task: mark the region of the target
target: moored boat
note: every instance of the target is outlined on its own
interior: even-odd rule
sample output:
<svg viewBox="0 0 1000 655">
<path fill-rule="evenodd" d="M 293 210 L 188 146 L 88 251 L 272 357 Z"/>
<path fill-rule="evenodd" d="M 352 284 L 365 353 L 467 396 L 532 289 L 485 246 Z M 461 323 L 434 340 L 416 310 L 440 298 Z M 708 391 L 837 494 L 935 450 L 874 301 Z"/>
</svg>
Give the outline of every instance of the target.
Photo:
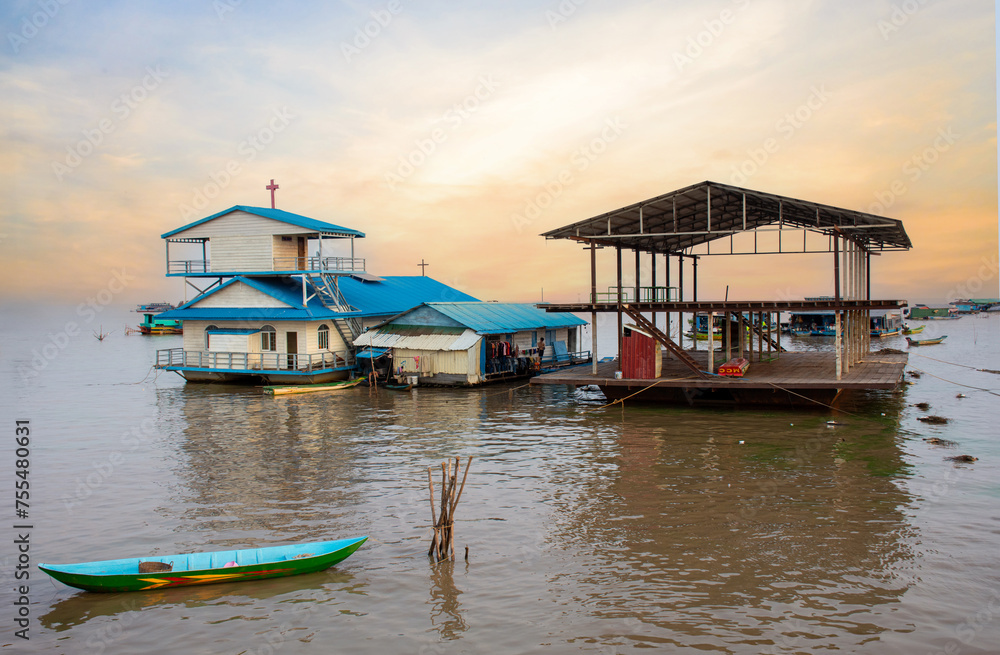
<svg viewBox="0 0 1000 655">
<path fill-rule="evenodd" d="M 937 338 L 917 340 L 906 337 L 907 342 L 909 346 L 920 346 L 938 344 L 942 342 L 948 336 L 946 335 Z"/>
<path fill-rule="evenodd" d="M 139 324 L 138 329 L 142 334 L 149 335 L 183 334 L 183 325 L 181 320 L 163 319 L 157 318 L 158 314 L 175 309 L 174 305 L 167 303 L 147 303 L 137 307 L 135 311 L 143 314 L 143 321 Z"/>
<path fill-rule="evenodd" d="M 367 379 L 363 377 L 353 379 L 327 383 L 310 384 L 300 385 L 272 385 L 263 387 L 265 394 L 278 395 L 298 394 L 327 391 L 333 391 L 345 389 L 356 386 Z"/>
<path fill-rule="evenodd" d="M 925 326 L 919 326 L 912 329 L 909 325 L 904 326 L 902 334 L 907 335 L 914 334 L 918 334 L 924 330 Z"/>
<path fill-rule="evenodd" d="M 366 541 L 367 536 L 332 541 L 257 548 L 98 561 L 59 565 L 39 564 L 39 568 L 64 584 L 88 591 L 105 592 L 137 591 L 181 586 L 243 581 L 295 575 L 325 570 L 350 556 Z"/>
</svg>

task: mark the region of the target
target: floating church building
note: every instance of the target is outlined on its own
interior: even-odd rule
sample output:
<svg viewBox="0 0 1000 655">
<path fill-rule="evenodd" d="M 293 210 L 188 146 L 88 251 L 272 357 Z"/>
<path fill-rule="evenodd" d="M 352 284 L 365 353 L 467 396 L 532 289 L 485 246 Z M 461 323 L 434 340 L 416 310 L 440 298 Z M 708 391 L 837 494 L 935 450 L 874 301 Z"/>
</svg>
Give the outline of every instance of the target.
<svg viewBox="0 0 1000 655">
<path fill-rule="evenodd" d="M 589 250 L 591 263 L 589 302 L 538 305 L 549 312 L 591 313 L 593 325 L 599 312 L 617 314 L 617 357 L 611 361 L 535 377 L 532 384 L 598 385 L 609 399 L 691 404 L 768 404 L 818 406 L 829 404 L 845 389 L 895 389 L 901 382 L 907 358 L 905 353 L 883 351 L 871 356 L 871 314 L 903 309 L 905 300 L 871 298 L 871 256 L 910 249 L 911 243 L 900 220 L 714 182 L 705 181 L 545 232 L 544 238 L 568 240 Z M 698 298 L 698 263 L 717 256 L 819 253 L 831 265 L 834 294 L 826 299 L 728 300 L 711 300 Z M 832 352 L 789 352 L 781 343 L 781 333 L 770 334 L 758 326 L 777 325 L 780 312 L 813 313 L 831 312 Z M 724 330 L 720 341 L 708 330 L 706 349 L 686 348 L 674 329 L 684 324 L 684 314 L 721 314 L 738 329 Z M 617 260 L 617 278 L 607 293 L 598 292 L 596 250 L 611 249 Z M 635 254 L 635 284 L 623 283 L 623 251 Z M 591 350 L 597 353 L 596 330 Z M 686 263 L 689 283 L 684 285 Z"/>
<path fill-rule="evenodd" d="M 183 321 L 183 346 L 157 351 L 156 368 L 176 372 L 188 380 L 213 382 L 246 381 L 280 384 L 313 383 L 345 379 L 355 367 L 354 341 L 364 330 L 425 302 L 476 301 L 473 297 L 426 276 L 378 276 L 367 272 L 365 259 L 356 256 L 355 241 L 366 237 L 362 232 L 274 208 L 235 206 L 165 233 L 167 277 L 181 277 L 198 293 L 194 299 L 157 317 Z M 179 248 L 187 251 L 178 257 Z"/>
</svg>

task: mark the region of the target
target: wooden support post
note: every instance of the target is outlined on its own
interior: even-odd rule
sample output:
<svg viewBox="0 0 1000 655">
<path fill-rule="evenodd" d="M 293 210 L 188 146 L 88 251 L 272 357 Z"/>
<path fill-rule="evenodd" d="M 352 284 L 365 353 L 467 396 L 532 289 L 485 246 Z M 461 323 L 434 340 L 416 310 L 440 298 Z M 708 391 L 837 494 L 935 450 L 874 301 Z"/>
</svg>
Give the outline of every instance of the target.
<svg viewBox="0 0 1000 655">
<path fill-rule="evenodd" d="M 726 346 L 726 361 L 732 359 L 732 319 L 733 317 L 731 312 L 727 311 L 725 314 L 724 342 Z"/>
<path fill-rule="evenodd" d="M 678 255 L 679 301 L 684 302 L 684 281 L 683 277 L 684 263 L 684 259 L 683 255 Z M 683 336 L 684 314 L 681 310 L 678 314 L 678 342 L 683 350 Z"/>
<path fill-rule="evenodd" d="M 764 334 L 762 329 L 759 329 L 757 333 L 758 333 L 758 361 L 764 361 L 763 355 L 764 353 Z M 757 325 L 762 327 L 763 321 L 763 317 L 764 313 L 762 311 L 758 313 Z"/>
<path fill-rule="evenodd" d="M 745 357 L 746 347 L 746 325 L 743 313 L 741 310 L 738 314 L 738 331 L 739 353 L 739 357 Z"/>
<path fill-rule="evenodd" d="M 619 371 L 622 365 L 623 336 L 622 299 L 622 260 L 621 245 L 616 243 L 617 275 L 617 352 Z"/>
<path fill-rule="evenodd" d="M 714 362 L 714 353 L 715 349 L 714 344 L 714 324 L 715 312 L 709 312 L 708 315 L 707 336 L 708 352 L 708 367 L 707 371 L 710 373 L 715 373 Z M 697 332 L 697 321 L 695 321 L 695 336 Z"/>
<path fill-rule="evenodd" d="M 665 285 L 667 292 L 667 296 L 666 300 L 670 300 L 669 294 L 670 284 L 670 254 L 665 254 Z M 665 316 L 666 323 L 664 333 L 670 337 L 671 331 L 671 313 L 666 311 Z"/>
<path fill-rule="evenodd" d="M 835 308 L 835 340 L 836 362 L 835 366 L 836 378 L 839 381 L 842 377 L 842 355 L 841 332 L 841 309 Z M 841 299 L 840 278 L 840 271 L 839 234 L 835 233 L 833 237 L 834 270 L 835 276 L 834 298 L 838 305 Z"/>
<path fill-rule="evenodd" d="M 655 252 L 651 252 L 651 283 L 652 291 L 651 289 L 652 296 L 651 300 L 655 302 L 659 300 L 659 296 L 657 291 L 656 260 L 656 256 Z M 654 327 L 657 327 L 657 313 L 654 309 L 651 316 Z"/>
<path fill-rule="evenodd" d="M 635 249 L 635 268 L 634 291 L 634 297 L 633 302 L 637 304 L 640 303 L 640 292 L 641 288 L 640 275 L 640 253 L 639 249 Z"/>
<path fill-rule="evenodd" d="M 597 365 L 598 361 L 597 352 L 598 341 L 597 330 L 597 314 L 596 310 L 597 294 L 596 259 L 596 242 L 592 240 L 590 246 L 591 274 L 591 301 L 592 306 L 591 319 L 591 327 L 592 335 L 591 344 L 592 374 L 597 375 Z"/>
</svg>

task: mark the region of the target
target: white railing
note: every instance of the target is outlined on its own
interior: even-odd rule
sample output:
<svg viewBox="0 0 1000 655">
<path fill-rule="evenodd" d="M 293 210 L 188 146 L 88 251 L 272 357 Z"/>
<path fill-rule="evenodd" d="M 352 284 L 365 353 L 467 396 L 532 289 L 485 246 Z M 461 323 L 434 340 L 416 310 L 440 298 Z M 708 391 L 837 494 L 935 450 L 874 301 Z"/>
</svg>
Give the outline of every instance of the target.
<svg viewBox="0 0 1000 655">
<path fill-rule="evenodd" d="M 209 260 L 170 260 L 168 263 L 168 274 L 175 274 L 206 273 L 210 272 L 210 264 Z"/>
<path fill-rule="evenodd" d="M 267 372 L 272 371 L 301 371 L 306 372 L 353 365 L 353 356 L 347 351 L 331 351 L 320 353 L 292 353 L 262 352 L 252 353 L 244 352 L 188 351 L 181 348 L 157 350 L 156 368 L 174 367 L 240 370 Z"/>
<path fill-rule="evenodd" d="M 312 271 L 323 272 L 327 271 L 344 272 L 350 272 L 365 271 L 366 262 L 364 258 L 336 257 L 274 257 L 273 262 L 274 271 Z"/>
</svg>

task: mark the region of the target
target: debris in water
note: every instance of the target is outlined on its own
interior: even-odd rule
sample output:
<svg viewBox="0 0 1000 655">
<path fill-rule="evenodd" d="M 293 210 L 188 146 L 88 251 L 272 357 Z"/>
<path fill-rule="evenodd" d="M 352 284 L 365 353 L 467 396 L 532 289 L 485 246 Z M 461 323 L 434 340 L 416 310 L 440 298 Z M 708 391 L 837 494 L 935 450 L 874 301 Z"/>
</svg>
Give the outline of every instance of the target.
<svg viewBox="0 0 1000 655">
<path fill-rule="evenodd" d="M 956 395 L 956 398 L 964 398 L 968 397 L 964 394 L 960 393 Z"/>
<path fill-rule="evenodd" d="M 978 460 L 978 458 L 974 456 L 968 455 L 961 455 L 952 457 L 945 458 L 951 461 L 958 462 L 974 462 Z"/>
<path fill-rule="evenodd" d="M 957 445 L 956 442 L 936 437 L 932 437 L 928 438 L 924 438 L 924 441 L 931 445 L 934 445 L 948 447 L 953 447 Z"/>
<path fill-rule="evenodd" d="M 918 402 L 920 403 L 915 403 L 911 406 L 913 406 L 923 411 L 925 411 L 929 410 L 930 406 L 930 404 L 926 402 Z"/>
<path fill-rule="evenodd" d="M 941 424 L 946 424 L 950 421 L 947 418 L 935 415 L 928 415 L 930 416 L 918 417 L 917 420 L 930 424 L 940 425 Z"/>
<path fill-rule="evenodd" d="M 908 374 L 914 378 L 918 379 L 922 376 L 921 375 L 918 371 L 916 371 L 910 370 L 912 371 L 908 371 Z"/>
</svg>

